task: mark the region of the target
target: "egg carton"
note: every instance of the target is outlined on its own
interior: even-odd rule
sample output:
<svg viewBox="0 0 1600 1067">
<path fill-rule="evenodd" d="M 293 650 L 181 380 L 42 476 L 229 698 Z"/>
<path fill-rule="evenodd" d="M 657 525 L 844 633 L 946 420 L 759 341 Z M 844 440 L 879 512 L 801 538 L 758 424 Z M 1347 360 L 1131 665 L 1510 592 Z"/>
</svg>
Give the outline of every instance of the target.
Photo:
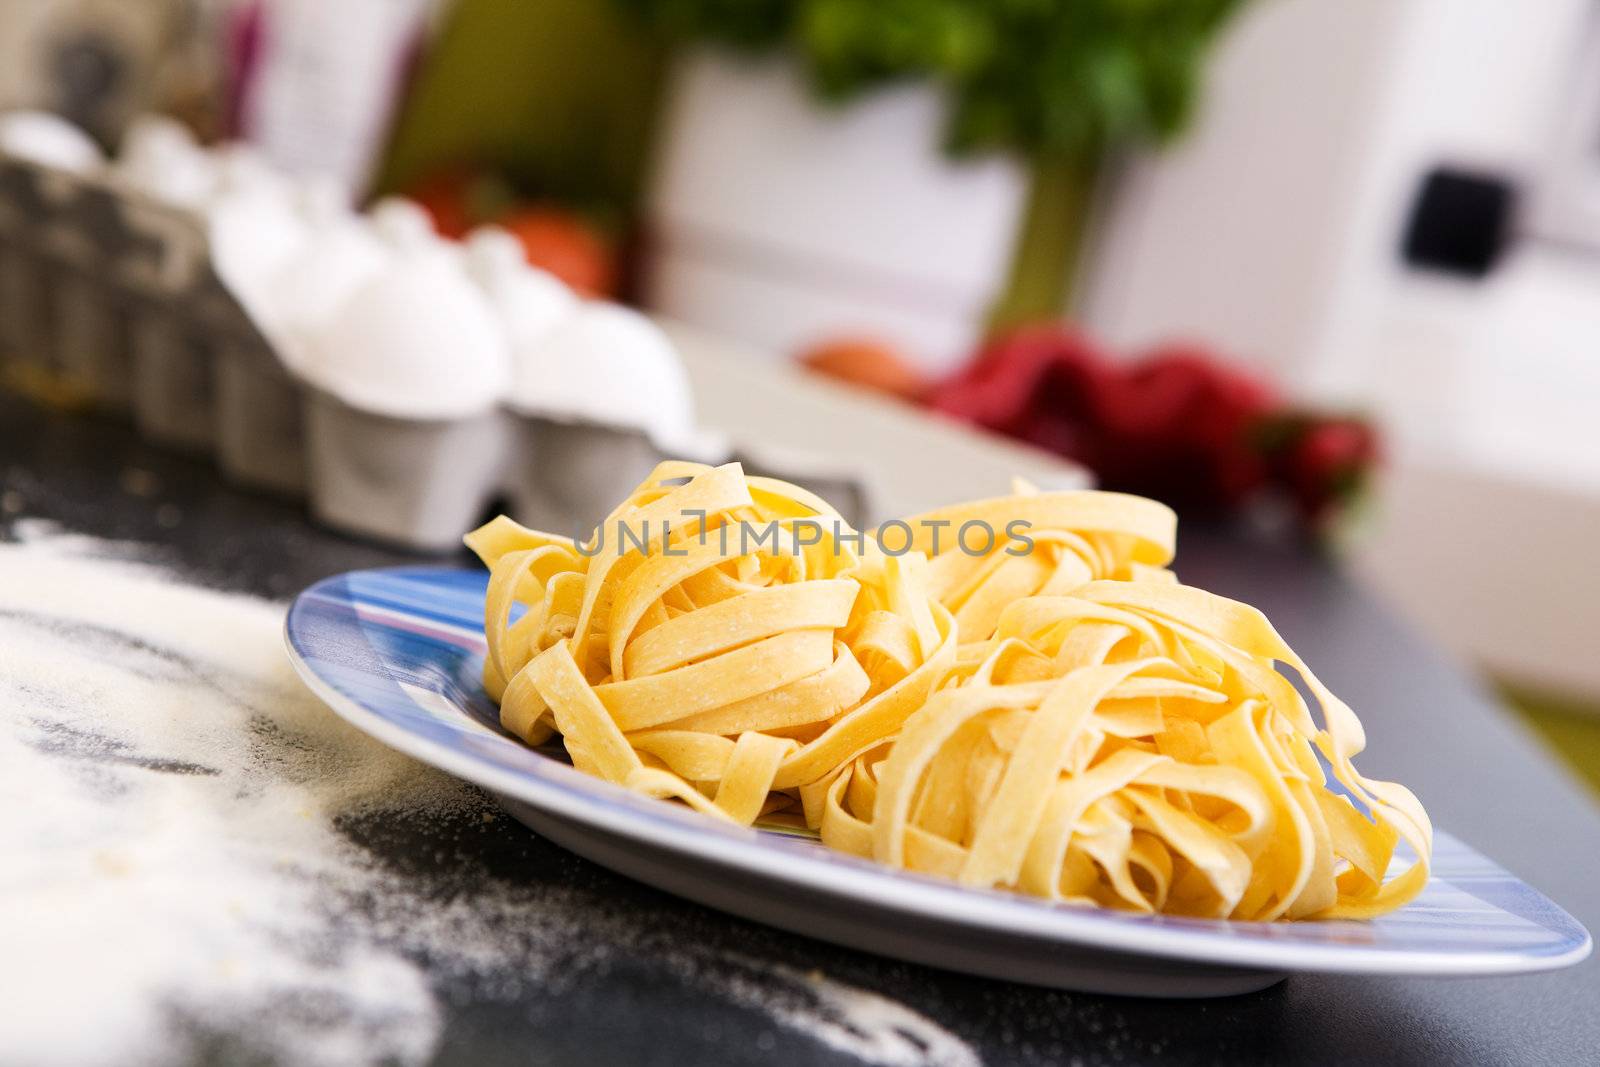
<svg viewBox="0 0 1600 1067">
<path fill-rule="evenodd" d="M 0 358 L 33 377 L 58 379 L 81 388 L 91 388 L 96 377 L 119 378 L 125 390 L 107 402 L 127 404 L 125 363 L 128 355 L 123 332 L 112 315 L 113 295 L 102 281 L 101 255 L 111 234 L 102 234 L 115 207 L 111 195 L 76 176 L 0 157 Z"/>
<path fill-rule="evenodd" d="M 109 179 L 85 177 L 0 155 L 0 358 L 23 371 L 23 376 L 64 386 L 103 410 L 132 417 L 142 435 L 155 444 L 193 452 L 215 453 L 226 475 L 250 487 L 300 492 L 305 484 L 298 384 L 286 373 L 273 348 L 217 276 L 210 263 L 204 223 L 198 216 L 121 188 Z"/>
<path fill-rule="evenodd" d="M 682 458 L 637 429 L 501 409 L 470 418 L 437 420 L 379 415 L 352 407 L 292 374 L 274 343 L 220 277 L 211 259 L 205 219 L 193 211 L 155 200 L 108 177 L 86 177 L 0 154 L 0 375 L 26 381 L 49 382 L 109 413 L 131 417 L 142 437 L 163 447 L 214 457 L 224 477 L 240 486 L 305 499 L 315 520 L 345 532 L 422 551 L 447 552 L 497 504 L 530 526 L 584 536 L 664 458 Z M 860 477 L 823 468 L 792 454 L 780 458 L 712 443 L 694 457 L 714 463 L 737 457 L 751 470 L 815 487 L 857 526 L 870 514 L 870 495 Z"/>
</svg>

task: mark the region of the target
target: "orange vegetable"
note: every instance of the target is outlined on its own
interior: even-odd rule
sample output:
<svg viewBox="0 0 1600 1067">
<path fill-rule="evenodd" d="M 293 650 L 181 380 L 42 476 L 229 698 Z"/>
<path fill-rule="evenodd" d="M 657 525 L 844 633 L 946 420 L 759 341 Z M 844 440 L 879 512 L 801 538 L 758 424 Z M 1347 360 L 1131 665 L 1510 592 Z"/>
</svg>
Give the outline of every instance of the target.
<svg viewBox="0 0 1600 1067">
<path fill-rule="evenodd" d="M 516 211 L 497 222 L 520 240 L 529 263 L 553 274 L 582 295 L 594 297 L 615 295 L 618 267 L 615 248 L 609 240 L 579 215 L 558 208 L 542 207 Z"/>
<path fill-rule="evenodd" d="M 930 384 L 923 374 L 893 346 L 883 342 L 861 338 L 840 338 L 812 347 L 801 354 L 800 363 L 814 372 L 865 388 L 913 401 L 926 394 Z"/>
</svg>

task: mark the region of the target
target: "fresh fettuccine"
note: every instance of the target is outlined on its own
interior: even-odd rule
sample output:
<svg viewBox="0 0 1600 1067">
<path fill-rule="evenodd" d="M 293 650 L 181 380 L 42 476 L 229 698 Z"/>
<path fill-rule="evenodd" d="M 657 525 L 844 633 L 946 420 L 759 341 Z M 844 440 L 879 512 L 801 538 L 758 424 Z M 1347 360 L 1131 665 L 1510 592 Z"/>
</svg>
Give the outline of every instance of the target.
<svg viewBox="0 0 1600 1067">
<path fill-rule="evenodd" d="M 467 538 L 489 568 L 484 679 L 508 729 L 535 744 L 559 731 L 576 766 L 618 784 L 745 824 L 777 812 L 803 818 L 829 846 L 898 867 L 1075 904 L 1251 920 L 1373 917 L 1405 904 L 1426 883 L 1432 831 L 1420 803 L 1401 785 L 1362 778 L 1350 761 L 1365 745 L 1361 726 L 1253 608 L 1178 583 L 1171 571 L 1176 521 L 1162 504 L 1120 494 L 1031 492 L 940 510 L 883 529 L 881 543 L 855 535 L 823 501 L 790 484 L 745 476 L 739 467 L 664 463 L 582 544 L 497 520 Z M 1321 712 L 1319 722 L 1278 664 L 1298 672 Z M 1418 859 L 1391 877 L 1392 862 L 1402 842 Z"/>
<path fill-rule="evenodd" d="M 583 545 L 499 519 L 469 536 L 468 543 L 492 569 L 486 605 L 485 687 L 500 701 L 503 726 L 534 744 L 559 731 L 576 767 L 630 788 L 682 802 L 746 825 L 762 815 L 800 806 L 801 790 L 892 736 L 955 661 L 955 629 L 949 613 L 926 595 L 919 556 L 891 557 L 851 533 L 831 507 L 795 485 L 744 475 L 739 465 L 661 464 Z M 516 602 L 526 611 L 511 622 Z"/>
</svg>

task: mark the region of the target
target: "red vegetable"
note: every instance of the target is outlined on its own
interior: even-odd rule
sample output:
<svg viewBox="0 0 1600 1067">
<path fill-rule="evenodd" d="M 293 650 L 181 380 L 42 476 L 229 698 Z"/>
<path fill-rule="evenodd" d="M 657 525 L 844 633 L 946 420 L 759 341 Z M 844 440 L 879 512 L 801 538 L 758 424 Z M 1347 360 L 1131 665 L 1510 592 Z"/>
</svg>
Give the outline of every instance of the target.
<svg viewBox="0 0 1600 1067">
<path fill-rule="evenodd" d="M 1284 408 L 1268 386 L 1195 345 L 1165 345 L 1128 364 L 1111 360 L 1084 334 L 1054 325 L 1023 328 L 987 342 L 966 368 L 934 389 L 929 402 L 936 409 L 1075 459 L 1095 472 L 1104 488 L 1149 495 L 1190 513 L 1225 513 L 1242 507 L 1264 489 L 1278 488 L 1291 500 L 1308 529 L 1319 530 L 1360 491 L 1380 455 L 1376 431 L 1359 418 L 1320 415 Z"/>
<path fill-rule="evenodd" d="M 472 171 L 459 168 L 440 172 L 417 184 L 407 191 L 407 197 L 426 209 L 438 234 L 451 239 L 462 239 L 477 223 L 470 208 L 472 187 L 478 178 Z"/>
</svg>

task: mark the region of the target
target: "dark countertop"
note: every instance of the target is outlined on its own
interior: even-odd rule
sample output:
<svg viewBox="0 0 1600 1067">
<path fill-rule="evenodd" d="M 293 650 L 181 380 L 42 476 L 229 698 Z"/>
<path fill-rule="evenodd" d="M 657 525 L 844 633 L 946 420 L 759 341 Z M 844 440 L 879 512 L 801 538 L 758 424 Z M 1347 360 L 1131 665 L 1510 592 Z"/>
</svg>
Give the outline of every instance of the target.
<svg viewBox="0 0 1600 1067">
<path fill-rule="evenodd" d="M 973 979 L 851 952 L 721 915 L 640 886 L 560 851 L 506 818 L 487 826 L 351 825 L 346 832 L 427 894 L 467 900 L 488 880 L 536 881 L 601 895 L 649 927 L 671 927 L 704 943 L 875 990 L 927 1016 L 971 1044 L 988 1063 L 1318 1062 L 1591 1063 L 1600 1044 L 1600 958 L 1548 976 L 1455 980 L 1300 976 L 1259 994 L 1206 1002 L 1143 1001 L 1065 993 Z M 1588 797 L 1462 667 L 1449 661 L 1328 564 L 1295 548 L 1261 543 L 1237 532 L 1200 528 L 1181 533 L 1179 570 L 1187 581 L 1258 604 L 1326 682 L 1360 712 L 1370 737 L 1363 772 L 1404 781 L 1422 798 L 1437 825 L 1450 829 L 1553 897 L 1593 930 L 1600 930 L 1600 813 Z M 228 488 L 206 463 L 149 448 L 120 423 L 47 412 L 0 392 L 0 537 L 21 517 L 53 520 L 74 531 L 163 545 L 173 565 L 206 584 L 285 599 L 318 578 L 353 568 L 415 561 L 419 558 L 346 539 L 311 526 L 298 507 Z M 770 1019 L 704 993 L 648 952 L 580 968 L 559 986 L 479 982 L 437 968 L 429 973 L 447 1016 L 438 1063 L 643 1062 L 670 1064 L 767 1062 L 774 1055 Z M 787 1063 L 849 1062 L 832 1048 L 788 1035 L 777 1047 Z"/>
</svg>

